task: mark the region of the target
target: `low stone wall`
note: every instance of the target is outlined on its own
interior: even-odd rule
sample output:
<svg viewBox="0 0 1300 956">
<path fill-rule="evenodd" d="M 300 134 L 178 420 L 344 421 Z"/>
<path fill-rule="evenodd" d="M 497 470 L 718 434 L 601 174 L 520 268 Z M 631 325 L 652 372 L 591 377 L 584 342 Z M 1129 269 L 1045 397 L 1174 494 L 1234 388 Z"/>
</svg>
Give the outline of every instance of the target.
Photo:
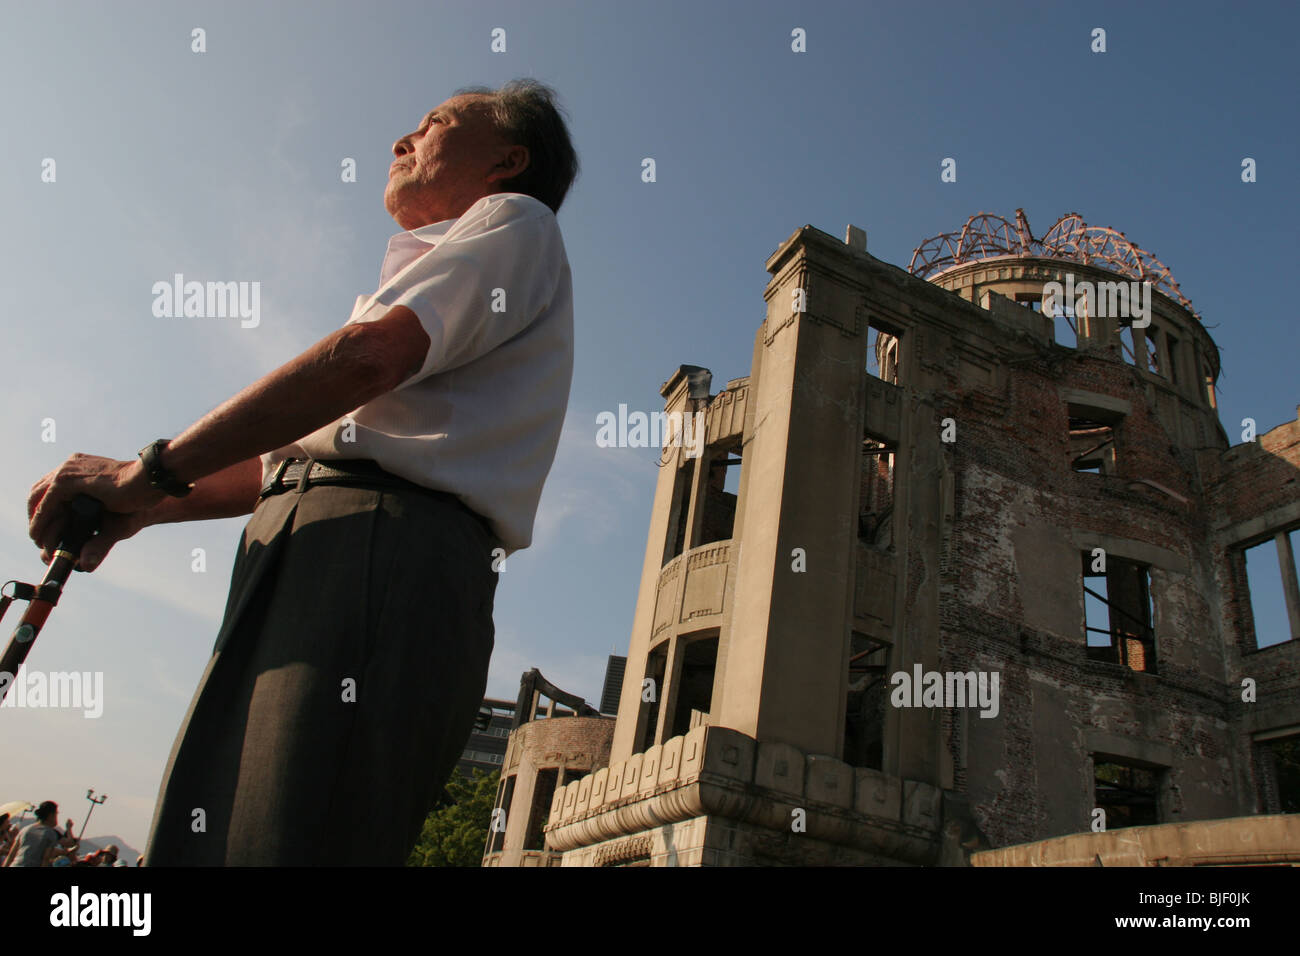
<svg viewBox="0 0 1300 956">
<path fill-rule="evenodd" d="M 728 727 L 701 726 L 557 790 L 546 829 L 548 848 L 565 853 L 564 865 L 600 865 L 644 858 L 665 865 L 697 865 L 710 862 L 707 849 L 725 851 L 727 847 L 708 847 L 707 831 L 724 832 L 723 821 L 742 825 L 745 833 L 770 832 L 778 841 L 762 854 L 781 862 L 785 843 L 820 845 L 828 861 L 834 847 L 849 849 L 852 862 L 933 864 L 938 859 L 942 793 L 930 784 L 896 778 L 822 755 L 807 754 L 787 744 L 760 742 Z M 747 853 L 732 853 L 727 862 L 746 862 Z"/>
<path fill-rule="evenodd" d="M 1096 833 L 1082 833 L 971 854 L 972 866 L 1170 866 L 1300 864 L 1300 815 L 1279 814 L 1127 828 Z"/>
</svg>

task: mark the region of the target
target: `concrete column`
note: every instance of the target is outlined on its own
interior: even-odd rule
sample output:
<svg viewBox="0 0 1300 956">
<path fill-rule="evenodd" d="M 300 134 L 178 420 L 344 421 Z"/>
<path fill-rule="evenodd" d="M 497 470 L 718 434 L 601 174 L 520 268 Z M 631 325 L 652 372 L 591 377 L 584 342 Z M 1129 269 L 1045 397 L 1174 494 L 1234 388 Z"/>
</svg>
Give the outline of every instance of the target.
<svg viewBox="0 0 1300 956">
<path fill-rule="evenodd" d="M 1285 532 L 1278 532 L 1275 536 L 1291 636 L 1292 640 L 1300 640 L 1300 586 L 1297 581 L 1297 573 L 1292 545 L 1289 534 Z"/>
<path fill-rule="evenodd" d="M 845 272 L 851 253 L 802 232 L 782 246 L 766 265 L 773 277 L 765 293 L 768 309 L 764 335 L 761 382 L 749 392 L 756 422 L 746 450 L 744 546 L 737 565 L 735 599 L 725 671 L 726 689 L 714 722 L 765 741 L 783 742 L 812 753 L 835 755 L 841 753 L 847 665 L 845 619 L 851 612 L 853 550 L 856 546 L 856 515 L 851 515 L 861 462 L 861 413 L 867 331 L 861 317 L 861 295 Z M 807 290 L 806 311 L 796 309 L 795 289 Z"/>
<path fill-rule="evenodd" d="M 1095 293 L 1086 299 L 1084 307 L 1080 308 L 1076 305 L 1075 321 L 1078 335 L 1077 346 L 1078 350 L 1102 350 L 1109 344 L 1110 328 L 1114 321 L 1095 314 L 1099 311 Z"/>
<path fill-rule="evenodd" d="M 641 707 L 642 678 L 645 670 L 657 600 L 658 583 L 668 531 L 672 495 L 682 448 L 664 449 L 651 512 L 641 580 L 628 654 L 628 662 L 622 689 L 618 719 L 611 748 L 610 762 L 615 763 L 636 753 L 638 715 Z M 665 402 L 665 412 L 687 413 L 690 365 L 678 368 L 660 390 Z"/>
<path fill-rule="evenodd" d="M 1133 327 L 1132 334 L 1135 366 L 1143 370 L 1151 371 L 1148 359 L 1147 328 L 1139 328 Z"/>
<path fill-rule="evenodd" d="M 650 746 L 662 743 L 667 739 L 668 731 L 671 727 L 672 715 L 675 711 L 684 649 L 682 639 L 678 636 L 674 636 L 669 639 L 667 658 L 664 675 L 663 686 L 659 688 L 659 706 L 654 736 Z"/>
</svg>

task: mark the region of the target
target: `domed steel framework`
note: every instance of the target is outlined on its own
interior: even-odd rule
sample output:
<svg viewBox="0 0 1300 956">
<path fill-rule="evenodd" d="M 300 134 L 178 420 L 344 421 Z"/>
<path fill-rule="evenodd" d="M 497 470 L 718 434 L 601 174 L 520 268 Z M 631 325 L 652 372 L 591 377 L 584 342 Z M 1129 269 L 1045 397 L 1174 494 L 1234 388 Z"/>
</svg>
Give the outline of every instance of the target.
<svg viewBox="0 0 1300 956">
<path fill-rule="evenodd" d="M 1169 269 L 1153 255 L 1134 244 L 1123 233 L 1108 227 L 1090 226 L 1075 212 L 1059 218 L 1042 239 L 1034 238 L 1022 209 L 1017 209 L 1014 224 L 993 213 L 981 212 L 969 218 L 960 232 L 945 233 L 926 240 L 915 249 L 909 267 L 909 272 L 923 278 L 934 276 L 950 268 L 979 260 L 1007 257 L 1040 257 L 1061 259 L 1099 267 L 1142 281 L 1150 281 L 1153 287 L 1179 303 L 1199 319 L 1188 298 L 1184 296 Z"/>
</svg>

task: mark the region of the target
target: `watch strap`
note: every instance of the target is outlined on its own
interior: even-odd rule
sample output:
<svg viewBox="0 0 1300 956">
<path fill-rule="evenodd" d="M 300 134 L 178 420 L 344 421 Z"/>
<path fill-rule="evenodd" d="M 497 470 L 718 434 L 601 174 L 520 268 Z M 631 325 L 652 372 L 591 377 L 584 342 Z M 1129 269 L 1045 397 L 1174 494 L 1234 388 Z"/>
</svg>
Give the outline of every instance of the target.
<svg viewBox="0 0 1300 956">
<path fill-rule="evenodd" d="M 170 441 L 165 439 L 159 439 L 140 449 L 139 456 L 152 487 L 174 497 L 185 497 L 192 489 L 194 485 L 181 482 L 161 462 L 161 451 L 169 445 Z"/>
</svg>

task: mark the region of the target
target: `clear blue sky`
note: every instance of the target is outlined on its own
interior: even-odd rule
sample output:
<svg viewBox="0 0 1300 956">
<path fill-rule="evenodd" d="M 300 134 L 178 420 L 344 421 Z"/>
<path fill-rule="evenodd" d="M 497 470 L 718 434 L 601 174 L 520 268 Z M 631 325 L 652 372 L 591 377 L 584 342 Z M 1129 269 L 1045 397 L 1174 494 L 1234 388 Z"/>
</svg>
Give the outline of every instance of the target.
<svg viewBox="0 0 1300 956">
<path fill-rule="evenodd" d="M 74 451 L 127 459 L 151 439 L 175 435 L 212 407 L 346 322 L 356 295 L 373 291 L 386 239 L 398 230 L 381 205 L 392 143 L 456 87 L 532 75 L 558 88 L 584 168 L 560 216 L 576 290 L 576 370 L 564 438 L 543 499 L 533 547 L 512 557 L 499 590 L 490 694 L 513 698 L 521 671 L 534 664 L 559 685 L 597 700 L 607 654 L 626 653 L 656 472 L 654 449 L 598 449 L 595 418 L 601 410 L 662 408 L 657 389 L 680 363 L 708 366 L 717 384 L 748 373 L 754 332 L 763 317 L 764 259 L 803 223 L 841 236 L 848 221 L 866 228 L 873 255 L 904 267 L 918 242 L 986 209 L 1010 217 L 1022 206 L 1039 236 L 1065 212 L 1119 229 L 1167 263 L 1223 348 L 1222 413 L 1229 427 L 1251 416 L 1263 431 L 1296 415 L 1297 330 L 1290 290 L 1297 257 L 1296 7 L 1289 4 L 436 3 L 119 3 L 14 4 L 0 34 L 0 181 L 4 404 L 0 574 L 34 580 L 42 568 L 26 533 L 27 488 Z M 34 669 L 104 671 L 106 706 L 97 721 L 59 710 L 0 711 L 0 800 L 53 798 L 80 821 L 87 786 L 109 794 L 89 832 L 119 834 L 141 850 L 168 750 L 213 645 L 242 521 L 153 528 L 117 548 L 94 575 L 77 575 L 29 661 Z M 154 318 L 151 285 L 178 272 L 197 279 L 261 281 L 262 323 L 253 330 L 233 320 Z M 958 182 L 940 183 L 942 158 L 958 160 Z M 1257 159 L 1258 183 L 1241 183 L 1240 161 Z M 1089 52 L 1092 28 L 1107 30 L 1107 53 Z M 790 51 L 792 28 L 807 30 L 807 53 Z M 340 182 L 343 158 L 357 160 L 358 182 Z M 207 53 L 191 53 L 192 28 L 206 29 Z M 642 158 L 656 159 L 657 183 L 641 182 Z M 490 51 L 492 28 L 506 29 L 506 53 Z M 44 158 L 57 160 L 57 183 L 40 181 Z M 192 549 L 206 549 L 207 572 L 191 571 Z M 57 441 L 41 441 L 43 419 L 55 419 Z"/>
</svg>

